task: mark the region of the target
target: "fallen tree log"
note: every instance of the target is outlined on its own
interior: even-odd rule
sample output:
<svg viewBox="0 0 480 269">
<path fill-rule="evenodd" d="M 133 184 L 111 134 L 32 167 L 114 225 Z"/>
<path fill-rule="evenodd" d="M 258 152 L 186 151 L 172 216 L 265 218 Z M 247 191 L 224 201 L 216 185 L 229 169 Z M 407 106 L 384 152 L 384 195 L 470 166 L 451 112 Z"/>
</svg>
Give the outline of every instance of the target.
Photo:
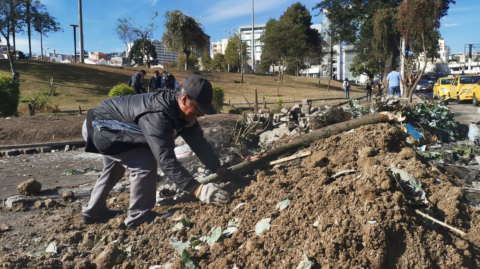
<svg viewBox="0 0 480 269">
<path fill-rule="evenodd" d="M 262 157 L 254 161 L 246 161 L 228 168 L 236 172 L 240 172 L 264 165 L 268 165 L 270 161 L 276 160 L 280 156 L 288 152 L 294 152 L 301 148 L 310 146 L 313 142 L 330 137 L 334 135 L 338 134 L 367 125 L 390 121 L 395 119 L 390 115 L 382 114 L 375 113 L 377 114 L 371 114 L 364 117 L 328 126 L 324 128 L 313 131 L 298 138 L 285 145 L 275 148 L 269 151 Z M 198 181 L 201 183 L 207 183 L 216 179 L 218 175 L 214 174 Z"/>
</svg>

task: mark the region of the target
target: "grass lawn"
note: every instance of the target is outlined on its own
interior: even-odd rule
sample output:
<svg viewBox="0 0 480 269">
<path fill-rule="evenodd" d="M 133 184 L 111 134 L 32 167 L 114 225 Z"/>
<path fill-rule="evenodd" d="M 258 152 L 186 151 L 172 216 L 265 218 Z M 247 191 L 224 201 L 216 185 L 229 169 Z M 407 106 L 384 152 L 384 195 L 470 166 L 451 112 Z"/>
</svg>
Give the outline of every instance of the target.
<svg viewBox="0 0 480 269">
<path fill-rule="evenodd" d="M 37 92 L 49 92 L 49 78 L 54 77 L 54 82 L 57 86 L 57 95 L 52 98 L 52 102 L 59 105 L 60 110 L 70 110 L 77 109 L 79 104 L 84 109 L 92 108 L 107 98 L 109 90 L 114 86 L 120 83 L 126 83 L 131 75 L 144 68 L 124 68 L 105 66 L 98 66 L 82 64 L 70 64 L 45 62 L 30 60 L 17 60 L 15 63 L 16 69 L 20 74 L 20 89 L 23 101 Z M 280 96 L 276 96 L 276 76 L 244 74 L 244 84 L 239 83 L 241 74 L 234 73 L 194 71 L 170 70 L 180 84 L 185 78 L 195 74 L 203 75 L 214 84 L 220 85 L 225 91 L 225 102 L 238 103 L 245 102 L 244 95 L 252 104 L 254 100 L 254 90 L 257 89 L 260 103 L 264 96 L 267 102 L 274 102 L 280 97 L 284 102 L 309 98 L 343 98 L 344 94 L 339 81 L 332 81 L 330 91 L 326 91 L 326 80 L 322 80 L 320 88 L 318 78 L 312 78 L 289 76 L 285 76 L 279 87 Z M 0 73 L 11 74 L 8 60 L 0 60 Z M 351 98 L 356 98 L 366 95 L 352 86 Z M 151 76 L 156 69 L 146 69 L 148 80 Z M 146 78 L 143 85 L 148 86 L 148 82 Z"/>
</svg>

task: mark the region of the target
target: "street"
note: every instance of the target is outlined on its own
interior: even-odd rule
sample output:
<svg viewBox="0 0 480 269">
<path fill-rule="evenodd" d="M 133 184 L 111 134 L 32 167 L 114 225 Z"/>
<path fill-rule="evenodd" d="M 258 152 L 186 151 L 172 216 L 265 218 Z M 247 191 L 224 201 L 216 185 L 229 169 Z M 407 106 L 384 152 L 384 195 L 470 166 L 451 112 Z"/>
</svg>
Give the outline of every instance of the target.
<svg viewBox="0 0 480 269">
<path fill-rule="evenodd" d="M 480 120 L 480 115 L 477 111 L 479 107 L 477 107 L 472 105 L 472 101 L 466 101 L 459 104 L 455 102 L 450 102 L 447 106 L 451 111 L 453 113 L 460 113 L 461 115 L 455 117 L 455 120 L 462 124 L 466 125 L 467 127 L 470 123 L 475 122 L 479 122 Z M 422 92 L 417 94 L 419 96 L 424 98 L 431 99 L 433 98 L 433 94 L 432 92 L 426 93 Z"/>
</svg>

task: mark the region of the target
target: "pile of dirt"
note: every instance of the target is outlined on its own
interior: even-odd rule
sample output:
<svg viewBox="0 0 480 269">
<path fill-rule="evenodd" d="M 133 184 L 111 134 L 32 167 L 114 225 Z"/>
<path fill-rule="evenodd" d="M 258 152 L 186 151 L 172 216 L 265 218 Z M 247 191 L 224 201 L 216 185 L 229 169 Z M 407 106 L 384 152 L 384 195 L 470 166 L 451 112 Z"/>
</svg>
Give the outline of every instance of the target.
<svg viewBox="0 0 480 269">
<path fill-rule="evenodd" d="M 231 204 L 221 207 L 195 202 L 182 202 L 169 206 L 155 207 L 153 221 L 134 229 L 126 228 L 123 223 L 126 213 L 106 223 L 86 226 L 80 223 L 81 205 L 85 200 L 71 204 L 61 202 L 53 208 L 38 210 L 38 219 L 26 219 L 15 228 L 0 235 L 0 265 L 9 268 L 146 268 L 157 265 L 163 265 L 155 268 L 183 268 L 181 254 L 171 246 L 174 237 L 183 242 L 189 242 L 193 237 L 208 235 L 213 228 L 220 227 L 225 231 L 229 221 L 235 218 L 239 220 L 239 228 L 232 236 L 211 244 L 201 243 L 195 248 L 186 248 L 198 268 L 257 268 L 296 268 L 305 256 L 315 264 L 314 268 L 479 268 L 480 217 L 465 203 L 461 189 L 451 185 L 444 176 L 435 173 L 419 159 L 418 155 L 404 144 L 404 134 L 398 129 L 383 123 L 364 127 L 317 142 L 309 148 L 314 153 L 299 165 L 265 170 L 257 174 L 248 187 L 234 191 Z M 401 169 L 419 179 L 426 194 L 431 215 L 468 233 L 468 237 L 463 238 L 441 226 L 434 225 L 419 216 L 399 188 L 388 166 Z M 109 208 L 128 209 L 128 191 L 108 197 Z M 39 247 L 46 247 L 56 241 L 56 253 L 29 257 L 28 252 Z M 271 218 L 271 228 L 258 236 L 255 231 L 256 224 L 264 218 Z M 290 205 L 280 212 L 275 206 L 283 199 L 290 199 Z M 190 228 L 171 229 L 183 219 L 188 219 Z M 356 170 L 348 174 L 334 178 L 335 174 L 344 170 Z M 162 218 L 161 212 L 175 212 L 172 217 Z M 20 214 L 5 211 L 1 214 Z"/>
</svg>

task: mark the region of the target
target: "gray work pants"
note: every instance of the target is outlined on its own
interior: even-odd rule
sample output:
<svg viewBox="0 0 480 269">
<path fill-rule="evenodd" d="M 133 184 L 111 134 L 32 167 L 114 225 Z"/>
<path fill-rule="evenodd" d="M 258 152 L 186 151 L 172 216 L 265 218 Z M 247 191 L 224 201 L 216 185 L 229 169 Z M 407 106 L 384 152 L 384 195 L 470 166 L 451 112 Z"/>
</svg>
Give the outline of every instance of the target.
<svg viewBox="0 0 480 269">
<path fill-rule="evenodd" d="M 149 147 L 139 147 L 120 154 L 112 155 L 102 155 L 104 166 L 101 175 L 97 180 L 91 195 L 90 201 L 83 207 L 82 212 L 86 216 L 94 218 L 100 217 L 107 211 L 106 199 L 109 193 L 115 185 L 123 176 L 126 169 L 131 170 L 130 177 L 131 186 L 130 189 L 130 196 L 129 215 L 125 220 L 125 225 L 130 226 L 135 226 L 143 223 L 146 219 L 149 211 L 155 206 L 156 200 L 156 185 L 157 163 Z"/>
</svg>

